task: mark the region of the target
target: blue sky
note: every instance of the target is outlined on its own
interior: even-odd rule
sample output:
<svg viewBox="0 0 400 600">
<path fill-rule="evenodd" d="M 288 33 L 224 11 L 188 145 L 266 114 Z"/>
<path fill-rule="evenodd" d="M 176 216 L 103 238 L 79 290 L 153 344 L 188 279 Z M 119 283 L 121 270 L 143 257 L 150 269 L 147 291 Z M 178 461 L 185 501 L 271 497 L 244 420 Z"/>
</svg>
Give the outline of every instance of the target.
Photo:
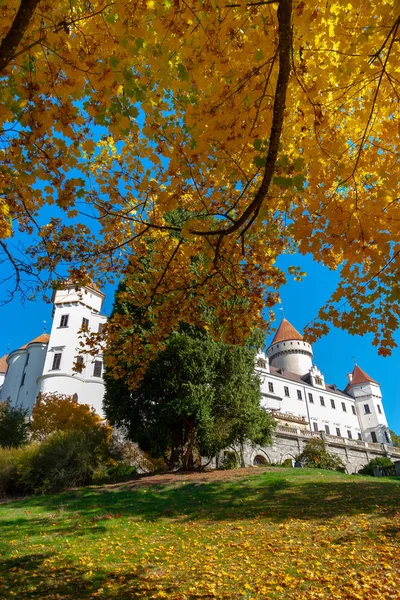
<svg viewBox="0 0 400 600">
<path fill-rule="evenodd" d="M 330 334 L 313 344 L 314 362 L 324 374 L 327 383 L 335 383 L 341 390 L 347 385 L 346 374 L 352 370 L 354 365 L 354 357 L 360 367 L 381 384 L 386 415 L 391 429 L 400 434 L 400 348 L 395 348 L 391 357 L 379 357 L 376 348 L 372 346 L 372 336 L 352 336 L 342 330 L 332 329 Z M 334 289 L 337 278 L 337 274 L 312 261 L 310 257 L 290 256 L 281 258 L 278 264 L 283 268 L 295 263 L 307 272 L 307 277 L 301 282 L 288 281 L 287 285 L 281 290 L 282 302 L 285 316 L 300 332 L 316 315 L 320 307 L 328 298 Z M 33 302 L 27 302 L 23 305 L 17 300 L 0 308 L 0 316 L 2 324 L 2 332 L 0 344 L 0 356 L 7 353 L 7 349 L 13 350 L 33 339 L 43 332 L 44 325 L 43 321 L 47 321 L 47 331 L 50 330 L 52 319 L 52 306 L 43 302 L 40 298 Z M 114 288 L 108 285 L 104 290 L 107 295 L 104 306 L 104 314 L 109 314 L 112 308 Z M 278 325 L 282 317 L 282 313 L 277 306 L 275 312 Z M 395 339 L 400 347 L 400 331 Z M 0 289 L 0 302 L 4 292 Z"/>
</svg>

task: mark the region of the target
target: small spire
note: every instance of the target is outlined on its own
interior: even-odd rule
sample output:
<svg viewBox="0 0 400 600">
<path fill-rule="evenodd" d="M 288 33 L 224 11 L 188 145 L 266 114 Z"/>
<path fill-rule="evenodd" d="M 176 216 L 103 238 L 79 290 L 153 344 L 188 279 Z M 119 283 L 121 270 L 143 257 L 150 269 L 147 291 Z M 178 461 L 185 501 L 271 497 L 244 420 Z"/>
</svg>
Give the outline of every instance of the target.
<svg viewBox="0 0 400 600">
<path fill-rule="evenodd" d="M 46 333 L 46 329 L 47 321 L 45 320 L 43 320 L 43 333 Z"/>
<path fill-rule="evenodd" d="M 352 357 L 354 362 L 354 367 L 358 366 L 357 365 L 357 362 L 355 357 L 354 356 Z"/>
<path fill-rule="evenodd" d="M 285 318 L 284 313 L 284 307 L 282 306 L 280 307 L 278 307 L 278 311 L 279 309 L 282 313 L 282 319 L 283 319 Z"/>
</svg>

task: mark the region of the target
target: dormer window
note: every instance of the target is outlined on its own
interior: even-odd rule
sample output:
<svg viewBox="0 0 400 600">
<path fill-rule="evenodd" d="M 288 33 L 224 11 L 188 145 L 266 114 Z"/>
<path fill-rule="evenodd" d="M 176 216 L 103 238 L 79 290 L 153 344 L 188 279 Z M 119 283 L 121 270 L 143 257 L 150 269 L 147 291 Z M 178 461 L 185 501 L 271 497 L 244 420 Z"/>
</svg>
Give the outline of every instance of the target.
<svg viewBox="0 0 400 600">
<path fill-rule="evenodd" d="M 316 385 L 320 385 L 321 386 L 323 385 L 321 377 L 317 376 L 316 375 L 315 380 Z"/>
<path fill-rule="evenodd" d="M 267 365 L 266 366 L 266 361 L 264 359 L 260 358 L 257 361 L 257 366 L 261 368 L 264 368 L 265 369 Z"/>
</svg>

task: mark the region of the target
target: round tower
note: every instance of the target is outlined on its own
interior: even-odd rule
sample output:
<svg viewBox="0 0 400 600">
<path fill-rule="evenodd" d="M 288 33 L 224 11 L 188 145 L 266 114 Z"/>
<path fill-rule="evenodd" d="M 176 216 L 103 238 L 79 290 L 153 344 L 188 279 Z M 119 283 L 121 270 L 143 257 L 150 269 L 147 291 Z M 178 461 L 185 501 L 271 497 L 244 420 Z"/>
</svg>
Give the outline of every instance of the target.
<svg viewBox="0 0 400 600">
<path fill-rule="evenodd" d="M 300 375 L 304 375 L 309 372 L 312 367 L 313 354 L 311 345 L 303 340 L 303 336 L 284 318 L 283 318 L 269 348 L 267 350 L 267 355 L 271 366 L 280 369 Z"/>
</svg>

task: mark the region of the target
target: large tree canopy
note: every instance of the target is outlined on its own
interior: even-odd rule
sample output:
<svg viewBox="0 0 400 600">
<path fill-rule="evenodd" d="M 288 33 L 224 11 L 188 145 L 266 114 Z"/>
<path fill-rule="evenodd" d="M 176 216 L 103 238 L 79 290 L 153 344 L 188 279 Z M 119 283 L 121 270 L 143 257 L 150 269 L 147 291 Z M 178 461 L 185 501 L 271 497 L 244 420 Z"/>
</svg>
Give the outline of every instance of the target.
<svg viewBox="0 0 400 600">
<path fill-rule="evenodd" d="M 325 320 L 360 333 L 372 331 L 382 354 L 389 353 L 398 324 L 400 251 L 399 240 L 399 4 L 393 0 L 320 3 L 316 0 L 248 2 L 237 0 L 143 0 L 87 1 L 9 0 L 0 5 L 0 111 L 2 146 L 0 157 L 0 244 L 4 257 L 16 274 L 15 287 L 23 290 L 26 272 L 59 274 L 66 263 L 75 281 L 94 274 L 108 279 L 122 274 L 128 278 L 142 268 L 141 258 L 152 244 L 151 268 L 130 286 L 141 308 L 158 313 L 159 326 L 150 344 L 134 331 L 126 344 L 147 361 L 180 320 L 204 325 L 204 302 L 216 311 L 215 324 L 231 342 L 240 342 L 252 327 L 262 324 L 262 307 L 274 305 L 285 276 L 274 264 L 279 254 L 296 250 L 310 253 L 330 269 L 341 268 L 341 282 L 310 332 L 310 336 L 326 332 Z M 13 251 L 11 233 L 19 229 L 36 237 L 27 262 Z M 183 225 L 171 225 L 164 216 L 177 207 L 186 215 Z"/>
<path fill-rule="evenodd" d="M 178 332 L 173 332 L 167 341 L 166 347 L 148 366 L 140 386 L 132 391 L 126 383 L 106 377 L 105 412 L 112 425 L 123 426 L 130 438 L 155 457 L 164 457 L 171 467 L 180 463 L 185 470 L 193 466 L 195 455 L 212 457 L 233 444 L 243 448 L 244 443 L 266 444 L 271 441 L 272 423 L 270 415 L 260 406 L 261 397 L 259 380 L 254 370 L 255 360 L 255 351 L 245 347 L 234 346 L 214 341 L 206 331 L 200 331 L 183 324 Z"/>
</svg>

